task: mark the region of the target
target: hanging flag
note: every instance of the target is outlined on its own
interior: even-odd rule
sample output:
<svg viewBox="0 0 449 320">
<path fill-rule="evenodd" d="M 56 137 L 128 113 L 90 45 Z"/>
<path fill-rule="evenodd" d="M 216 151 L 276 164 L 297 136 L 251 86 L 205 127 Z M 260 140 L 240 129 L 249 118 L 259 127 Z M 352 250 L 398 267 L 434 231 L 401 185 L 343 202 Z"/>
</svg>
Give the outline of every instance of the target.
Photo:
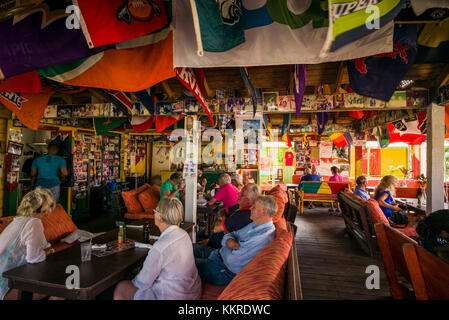
<svg viewBox="0 0 449 320">
<path fill-rule="evenodd" d="M 388 123 L 388 131 L 390 138 L 390 143 L 401 142 L 408 143 L 406 144 L 413 145 L 420 145 L 425 140 L 427 136 L 423 134 L 409 133 L 405 132 L 401 132 L 395 128 L 395 127 L 392 123 Z"/>
<path fill-rule="evenodd" d="M 344 134 L 346 139 L 350 145 L 351 145 L 355 144 L 353 143 L 352 134 L 348 132 L 345 132 Z"/>
<path fill-rule="evenodd" d="M 271 142 L 272 132 L 272 127 L 270 119 L 270 116 L 266 114 L 263 114 L 263 118 L 264 124 L 266 131 L 266 136 L 270 138 L 269 139 Z"/>
<path fill-rule="evenodd" d="M 38 73 L 34 71 L 30 72 L 11 77 L 3 81 L 0 81 L 0 92 L 11 92 L 32 93 L 40 93 L 42 88 L 40 77 Z"/>
<path fill-rule="evenodd" d="M 156 133 L 160 133 L 167 129 L 167 128 L 171 126 L 185 117 L 184 115 L 169 115 L 165 116 L 156 116 L 156 121 L 155 119 L 156 127 Z"/>
<path fill-rule="evenodd" d="M 243 80 L 251 95 L 251 99 L 253 106 L 253 114 L 254 116 L 257 110 L 257 93 L 254 88 L 248 76 L 248 72 L 246 67 L 240 67 L 240 72 Z"/>
<path fill-rule="evenodd" d="M 110 101 L 122 111 L 125 115 L 130 116 L 132 115 L 132 112 L 133 108 L 131 99 L 124 93 L 119 91 L 110 90 L 95 88 L 94 88 L 89 89 L 96 92 L 100 95 L 103 96 L 106 100 Z"/>
<path fill-rule="evenodd" d="M 176 75 L 180 81 L 186 88 L 190 90 L 203 107 L 206 112 L 208 116 L 212 126 L 214 126 L 213 118 L 204 94 L 204 72 L 200 69 L 195 70 L 191 68 L 176 68 Z"/>
<path fill-rule="evenodd" d="M 380 148 L 384 148 L 388 147 L 389 144 L 392 143 L 391 138 L 388 127 L 384 126 L 382 127 L 377 127 L 376 134 L 376 135 Z"/>
<path fill-rule="evenodd" d="M 357 119 L 361 119 L 365 116 L 364 115 L 363 111 L 349 111 L 348 114 L 349 116 L 354 118 Z"/>
<path fill-rule="evenodd" d="M 427 1 L 419 0 L 410 0 L 411 4 L 416 15 L 419 16 L 423 14 L 426 10 L 434 8 L 449 8 L 449 1 L 445 0 L 425 0 Z"/>
<path fill-rule="evenodd" d="M 307 149 L 308 147 L 309 149 L 309 141 L 306 134 L 305 136 L 304 134 L 302 142 L 303 143 L 303 147 Z"/>
<path fill-rule="evenodd" d="M 141 132 L 152 128 L 155 121 L 153 116 L 133 116 L 130 122 L 132 126 L 134 131 L 139 132 Z"/>
<path fill-rule="evenodd" d="M 418 51 L 415 63 L 423 64 L 424 63 L 449 63 L 449 18 L 439 23 L 418 25 Z"/>
<path fill-rule="evenodd" d="M 154 87 L 152 87 L 145 90 L 134 92 L 134 94 L 146 108 L 150 114 L 154 116 L 155 114 L 155 104 Z"/>
<path fill-rule="evenodd" d="M 123 123 L 127 121 L 127 118 L 94 118 L 94 126 L 96 134 L 97 135 L 103 135 L 108 133 L 106 132 L 116 129 L 122 125 Z"/>
<path fill-rule="evenodd" d="M 80 24 L 88 45 L 92 48 L 136 38 L 151 33 L 160 29 L 167 24 L 167 16 L 164 4 L 164 0 L 129 0 L 125 1 L 121 0 L 96 1 L 88 0 L 73 0 L 73 4 L 80 8 Z"/>
<path fill-rule="evenodd" d="M 418 129 L 419 129 L 421 134 L 427 134 L 427 112 L 421 112 L 417 114 L 418 122 Z"/>
<path fill-rule="evenodd" d="M 7 108 L 16 115 L 22 124 L 26 127 L 34 130 L 38 130 L 39 124 L 47 106 L 49 100 L 54 91 L 46 88 L 43 93 L 22 93 L 4 92 L 0 92 L 0 102 Z"/>
<path fill-rule="evenodd" d="M 229 50 L 237 46 L 245 41 L 244 24 L 242 16 L 243 12 L 241 0 L 222 1 L 208 0 L 195 0 L 195 6 L 192 8 L 194 23 L 199 23 L 201 37 L 196 37 L 200 48 L 202 47 L 205 51 L 214 52 L 221 52 Z M 198 54 L 203 54 L 201 49 Z"/>
<path fill-rule="evenodd" d="M 283 117 L 283 122 L 281 132 L 281 140 L 287 143 L 288 147 L 290 147 L 292 146 L 291 141 L 289 137 L 288 132 L 290 127 L 291 121 L 291 115 L 290 113 L 286 113 Z"/>
<path fill-rule="evenodd" d="M 378 32 L 380 38 L 386 36 L 378 31 L 382 31 L 391 35 L 393 31 L 393 20 L 401 10 L 405 0 L 380 0 L 370 1 L 350 0 L 346 1 L 336 0 L 328 0 L 330 25 L 328 31 L 327 38 L 320 55 L 324 56 L 358 40 Z"/>
<path fill-rule="evenodd" d="M 417 49 L 416 38 L 416 25 L 396 25 L 394 37 L 394 50 L 388 53 L 347 61 L 348 70 L 351 87 L 357 94 L 385 101 L 389 101 L 400 82 L 415 61 Z"/>
<path fill-rule="evenodd" d="M 329 137 L 337 148 L 340 148 L 344 146 L 350 144 L 343 133 L 333 133 L 335 134 L 331 134 Z"/>
<path fill-rule="evenodd" d="M 70 14 L 66 12 L 67 2 L 58 0 L 48 0 L 23 13 L 19 14 L 7 20 L 0 22 L 0 39 L 2 39 L 2 47 L 0 51 L 0 79 L 12 77 L 12 76 L 71 61 L 87 57 L 112 47 L 108 46 L 90 49 L 87 45 L 81 30 L 75 28 L 69 29 L 66 24 L 69 18 Z"/>
<path fill-rule="evenodd" d="M 200 50 L 197 39 L 201 39 L 202 34 L 206 32 L 212 34 L 210 29 L 203 30 L 201 23 L 196 23 L 192 13 L 191 1 L 175 0 L 173 8 L 176 21 L 174 28 L 176 35 L 174 42 L 174 67 L 230 67 L 299 64 L 315 64 L 325 62 L 347 60 L 391 51 L 392 47 L 393 25 L 392 21 L 386 26 L 363 38 L 347 45 L 323 58 L 319 56 L 326 39 L 329 27 L 329 13 L 324 2 L 319 0 L 305 1 L 270 0 L 266 1 L 241 1 L 243 14 L 240 19 L 243 23 L 245 41 L 229 50 L 222 52 L 204 52 L 201 56 L 196 53 Z M 215 2 L 219 3 L 224 17 L 237 18 L 240 1 L 232 0 L 220 0 Z M 210 18 L 199 11 L 199 21 L 205 21 Z M 193 3 L 207 2 L 199 0 Z"/>
<path fill-rule="evenodd" d="M 320 135 L 325 131 L 325 127 L 329 119 L 329 115 L 328 112 L 316 112 L 315 114 L 317 123 L 318 131 L 319 135 Z"/>
<path fill-rule="evenodd" d="M 294 92 L 296 111 L 296 116 L 298 119 L 301 109 L 303 100 L 306 87 L 306 66 L 302 64 L 296 64 L 294 68 L 294 81 L 293 79 L 294 85 Z"/>
<path fill-rule="evenodd" d="M 167 33 L 165 30 L 160 32 L 167 37 L 161 39 L 152 37 L 147 41 L 153 41 L 155 38 L 157 42 L 143 45 L 139 42 L 139 46 L 126 49 L 112 49 L 82 60 L 73 61 L 69 63 L 42 69 L 38 71 L 40 75 L 59 82 L 76 86 L 99 88 L 115 90 L 126 92 L 134 92 L 144 90 L 160 82 L 173 77 L 176 75 L 173 69 L 173 32 Z"/>
</svg>

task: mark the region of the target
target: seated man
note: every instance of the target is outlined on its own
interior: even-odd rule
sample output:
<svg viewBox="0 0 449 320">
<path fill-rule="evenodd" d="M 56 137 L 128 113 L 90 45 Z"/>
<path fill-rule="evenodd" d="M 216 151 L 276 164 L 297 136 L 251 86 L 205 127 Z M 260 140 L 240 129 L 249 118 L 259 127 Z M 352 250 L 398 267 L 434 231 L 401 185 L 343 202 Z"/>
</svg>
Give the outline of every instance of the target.
<svg viewBox="0 0 449 320">
<path fill-rule="evenodd" d="M 253 206 L 255 199 L 260 196 L 259 187 L 255 184 L 247 184 L 239 193 L 237 205 L 228 209 L 221 209 L 214 227 L 213 232 L 207 245 L 216 248 L 220 248 L 222 239 L 225 233 L 233 232 L 242 228 L 252 222 L 250 218 L 251 212 L 251 207 Z"/>
<path fill-rule="evenodd" d="M 277 213 L 277 206 L 275 200 L 269 196 L 260 196 L 255 201 L 252 207 L 250 217 L 253 222 L 239 230 L 225 234 L 222 241 L 222 249 L 216 249 L 194 245 L 194 249 L 195 263 L 198 269 L 199 274 L 202 280 L 215 285 L 226 285 L 230 283 L 236 274 L 242 270 L 249 261 L 263 248 L 275 238 L 275 228 L 271 218 Z"/>
<path fill-rule="evenodd" d="M 315 166 L 312 173 L 312 169 L 311 169 L 307 167 L 304 171 L 304 176 L 302 176 L 298 185 L 298 190 L 302 189 L 301 188 L 301 184 L 302 182 L 317 181 L 321 181 L 321 179 L 320 177 L 316 172 Z M 309 209 L 313 209 L 314 207 L 313 202 L 310 202 L 308 207 Z"/>
<path fill-rule="evenodd" d="M 355 189 L 353 193 L 355 197 L 361 200 L 365 200 L 366 201 L 370 199 L 370 196 L 366 188 L 367 186 L 367 180 L 365 176 L 359 176 L 356 180 L 356 185 Z"/>
</svg>

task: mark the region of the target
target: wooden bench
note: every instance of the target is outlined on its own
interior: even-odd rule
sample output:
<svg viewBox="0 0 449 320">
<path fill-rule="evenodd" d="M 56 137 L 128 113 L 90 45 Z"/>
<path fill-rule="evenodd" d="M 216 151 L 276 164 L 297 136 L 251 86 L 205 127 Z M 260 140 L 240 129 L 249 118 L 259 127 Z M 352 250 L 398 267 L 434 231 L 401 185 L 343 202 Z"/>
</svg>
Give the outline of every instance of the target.
<svg viewBox="0 0 449 320">
<path fill-rule="evenodd" d="M 303 215 L 304 203 L 305 201 L 324 202 L 332 203 L 338 201 L 337 194 L 340 192 L 350 188 L 351 185 L 350 182 L 341 182 L 316 181 L 312 182 L 302 182 L 301 187 L 299 191 L 300 197 L 300 215 Z"/>
<path fill-rule="evenodd" d="M 449 264 L 444 262 L 436 256 L 414 243 L 408 243 L 403 245 L 403 251 L 408 270 L 410 276 L 414 291 L 417 300 L 449 300 Z"/>
<path fill-rule="evenodd" d="M 289 189 L 287 192 L 288 197 L 288 201 L 286 204 L 284 212 L 284 217 L 286 221 L 291 223 L 294 224 L 298 211 L 298 200 L 297 195 L 298 197 L 298 191 L 295 189 Z"/>
<path fill-rule="evenodd" d="M 368 255 L 373 256 L 378 255 L 377 242 L 375 235 L 374 229 L 367 206 L 349 193 L 345 192 L 340 192 L 337 196 L 339 201 L 342 214 L 348 233 L 354 237 L 360 246 Z"/>
<path fill-rule="evenodd" d="M 416 245 L 416 242 L 402 233 L 393 228 L 382 223 L 377 223 L 375 227 L 379 247 L 381 251 L 385 270 L 389 282 L 392 295 L 394 299 L 414 299 L 415 297 L 409 271 L 403 252 L 403 245 L 407 244 Z"/>
<path fill-rule="evenodd" d="M 418 197 L 418 192 L 419 188 L 401 187 L 397 187 L 395 191 L 396 191 L 396 193 L 395 197 L 398 198 L 404 198 L 417 199 Z"/>
</svg>

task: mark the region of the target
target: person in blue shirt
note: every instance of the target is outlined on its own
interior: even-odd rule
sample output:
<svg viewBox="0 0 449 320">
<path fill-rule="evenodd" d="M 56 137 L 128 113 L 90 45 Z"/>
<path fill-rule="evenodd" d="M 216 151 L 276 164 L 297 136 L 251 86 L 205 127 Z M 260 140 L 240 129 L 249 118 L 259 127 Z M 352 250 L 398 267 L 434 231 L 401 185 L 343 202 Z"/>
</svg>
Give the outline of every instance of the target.
<svg viewBox="0 0 449 320">
<path fill-rule="evenodd" d="M 362 200 L 366 200 L 366 201 L 370 199 L 370 196 L 366 188 L 367 186 L 367 180 L 365 176 L 359 176 L 356 180 L 356 185 L 355 189 L 353 193 L 354 195 Z"/>
<path fill-rule="evenodd" d="M 387 175 L 382 178 L 380 182 L 375 191 L 374 199 L 378 201 L 381 209 L 387 218 L 391 217 L 393 211 L 402 211 L 402 209 L 397 205 L 393 198 L 395 194 L 395 187 L 398 181 L 396 177 L 391 175 Z"/>
<path fill-rule="evenodd" d="M 222 240 L 222 248 L 216 249 L 194 245 L 194 250 L 195 262 L 200 276 L 203 281 L 216 285 L 226 285 L 230 283 L 237 273 L 241 271 L 260 251 L 275 238 L 275 228 L 271 218 L 277 213 L 277 206 L 275 200 L 270 196 L 260 196 L 255 201 L 252 207 L 250 217 L 252 222 L 241 229 L 225 234 Z"/>
<path fill-rule="evenodd" d="M 313 168 L 313 172 L 311 168 L 306 167 L 304 171 L 304 176 L 302 176 L 298 185 L 298 190 L 302 189 L 301 188 L 301 184 L 302 182 L 317 181 L 321 181 L 321 177 L 316 173 L 316 170 L 314 166 Z M 314 207 L 313 202 L 309 202 L 308 208 L 311 209 L 315 208 Z"/>
<path fill-rule="evenodd" d="M 51 141 L 48 146 L 48 153 L 35 159 L 32 164 L 31 171 L 32 178 L 31 183 L 33 188 L 39 186 L 43 188 L 50 189 L 54 195 L 55 203 L 59 201 L 61 179 L 64 181 L 68 174 L 66 162 L 62 157 L 58 156 L 59 148 L 57 144 Z"/>
</svg>

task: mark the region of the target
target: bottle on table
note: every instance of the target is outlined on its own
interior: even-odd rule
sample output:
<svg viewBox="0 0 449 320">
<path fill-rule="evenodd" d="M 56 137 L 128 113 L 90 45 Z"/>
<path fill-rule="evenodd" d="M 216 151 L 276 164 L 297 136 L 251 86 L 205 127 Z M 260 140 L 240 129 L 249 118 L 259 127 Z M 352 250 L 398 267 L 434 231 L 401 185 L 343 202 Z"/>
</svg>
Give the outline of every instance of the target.
<svg viewBox="0 0 449 320">
<path fill-rule="evenodd" d="M 118 243 L 123 243 L 124 241 L 124 226 L 122 225 L 119 226 L 118 237 Z"/>
</svg>

